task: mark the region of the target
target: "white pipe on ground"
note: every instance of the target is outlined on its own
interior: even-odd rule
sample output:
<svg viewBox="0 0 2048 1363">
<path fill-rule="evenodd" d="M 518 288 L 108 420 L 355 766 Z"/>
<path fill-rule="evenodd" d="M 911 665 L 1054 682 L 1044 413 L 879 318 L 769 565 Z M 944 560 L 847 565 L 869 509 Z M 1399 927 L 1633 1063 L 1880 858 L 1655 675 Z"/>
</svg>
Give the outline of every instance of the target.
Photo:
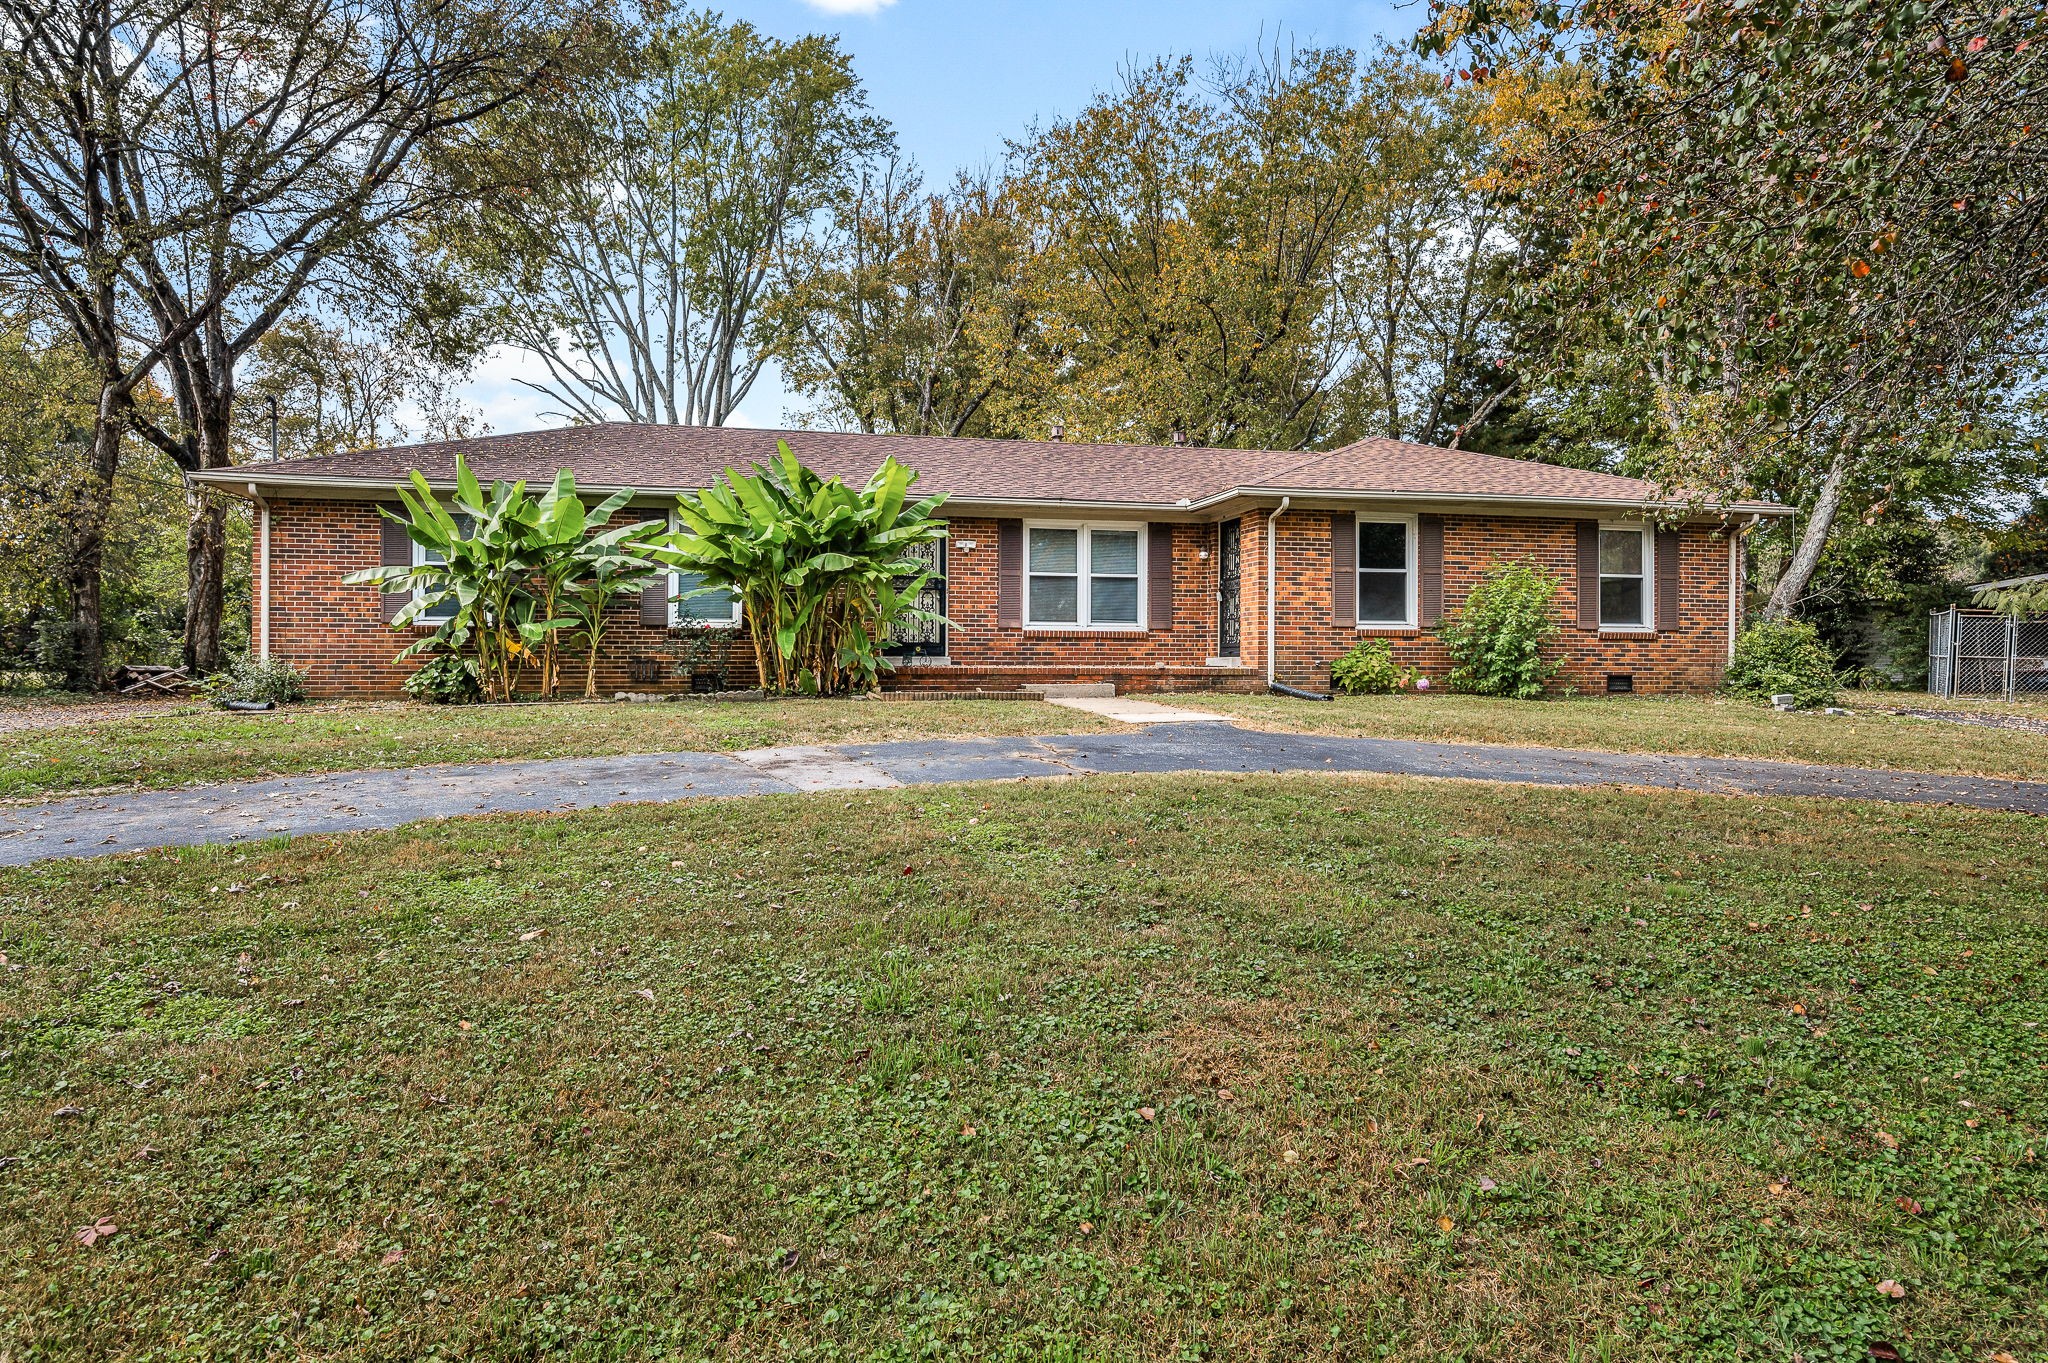
<svg viewBox="0 0 2048 1363">
<path fill-rule="evenodd" d="M 1277 520 L 1291 506 L 1291 497 L 1283 497 L 1279 504 L 1269 516 L 1266 530 L 1264 550 L 1266 572 L 1265 615 L 1265 635 L 1266 673 L 1269 686 L 1276 681 L 1275 644 L 1275 613 L 1276 565 L 1277 556 L 1275 541 Z"/>
</svg>

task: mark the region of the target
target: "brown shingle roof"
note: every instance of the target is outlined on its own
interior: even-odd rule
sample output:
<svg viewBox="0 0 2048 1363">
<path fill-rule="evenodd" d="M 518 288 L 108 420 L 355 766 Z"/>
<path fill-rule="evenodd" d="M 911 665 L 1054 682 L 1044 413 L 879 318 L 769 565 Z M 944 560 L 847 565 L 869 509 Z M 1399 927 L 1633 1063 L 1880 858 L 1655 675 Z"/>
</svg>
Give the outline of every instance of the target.
<svg viewBox="0 0 2048 1363">
<path fill-rule="evenodd" d="M 361 482 L 388 488 L 416 468 L 437 484 L 452 481 L 458 453 L 481 480 L 550 481 L 559 468 L 569 467 L 585 487 L 671 492 L 701 489 L 727 467 L 744 468 L 773 456 L 778 439 L 787 439 L 800 458 L 823 475 L 862 480 L 889 455 L 920 473 L 919 493 L 945 492 L 962 501 L 1115 505 L 1160 508 L 1218 500 L 1236 493 L 1342 494 L 1603 502 L 1636 507 L 1659 499 L 1655 485 L 1641 480 L 1383 439 L 1368 439 L 1328 453 L 904 436 L 814 431 L 611 423 L 323 455 L 218 471 L 202 477 L 227 485 L 251 481 L 276 486 Z"/>
</svg>

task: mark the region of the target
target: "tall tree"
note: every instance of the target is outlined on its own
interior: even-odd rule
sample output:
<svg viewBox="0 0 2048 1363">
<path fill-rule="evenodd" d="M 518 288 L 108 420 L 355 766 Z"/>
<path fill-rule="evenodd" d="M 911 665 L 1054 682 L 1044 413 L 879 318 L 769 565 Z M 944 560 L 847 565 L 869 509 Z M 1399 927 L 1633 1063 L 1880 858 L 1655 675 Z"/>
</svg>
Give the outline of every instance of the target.
<svg viewBox="0 0 2048 1363">
<path fill-rule="evenodd" d="M 2048 200 L 2041 192 L 2048 83 L 2043 81 L 2044 10 L 1965 0 L 1874 6 L 1855 0 L 1716 0 L 1683 8 L 1666 0 L 1533 4 L 1516 1 L 1437 9 L 1425 48 L 1462 51 L 1466 75 L 1518 100 L 1538 85 L 1574 91 L 1545 133 L 1513 149 L 1510 170 L 1524 211 L 1544 213 L 1572 243 L 1542 291 L 1553 312 L 1595 308 L 1624 327 L 1672 433 L 1667 481 L 1697 490 L 1778 484 L 1803 511 L 1801 532 L 1769 597 L 1768 613 L 1784 616 L 1799 603 L 1854 489 L 1907 477 L 1916 459 L 1938 458 L 1997 402 L 2014 366 L 2037 352 L 2048 261 L 2040 251 Z"/>
<path fill-rule="evenodd" d="M 1460 382 L 1477 374 L 1477 360 L 1499 356 L 1509 268 L 1516 246 L 1509 210 L 1486 186 L 1490 148 L 1481 100 L 1465 89 L 1445 89 L 1440 72 L 1386 56 L 1365 70 L 1365 80 L 1381 103 L 1384 122 L 1355 235 L 1340 255 L 1336 278 L 1342 331 L 1356 352 L 1346 395 L 1355 432 L 1454 446 L 1489 418 L 1511 390 L 1507 373 L 1471 404 L 1460 405 Z"/>
<path fill-rule="evenodd" d="M 183 79 L 180 69 L 154 48 L 154 37 L 187 25 L 198 8 L 196 0 L 88 0 L 53 5 L 43 0 L 0 0 L 0 268 L 9 287 L 33 291 L 26 315 L 48 310 L 68 328 L 93 379 L 93 415 L 68 499 L 72 519 L 60 568 L 65 587 L 72 683 L 98 686 L 104 652 L 102 590 L 108 523 L 125 432 L 134 412 L 136 393 L 172 346 L 185 339 L 196 320 L 147 344 L 132 342 L 133 298 L 123 292 L 124 271 L 156 241 L 192 226 L 193 219 L 176 212 L 138 219 L 128 208 L 139 178 L 167 149 L 154 115 L 165 89 Z"/>
<path fill-rule="evenodd" d="M 817 230 L 790 241 L 783 267 L 785 287 L 776 305 L 786 340 L 781 367 L 791 389 L 816 400 L 818 419 L 871 432 L 948 435 L 1045 433 L 1006 429 L 999 414 L 1008 399 L 1023 390 L 1037 323 L 1022 287 L 1036 246 L 1011 197 L 995 177 L 960 175 L 948 192 L 927 194 L 915 167 L 893 161 L 861 181 Z"/>
<path fill-rule="evenodd" d="M 1033 306 L 1042 313 L 1048 391 L 1083 437 L 1291 447 L 1319 444 L 1332 430 L 1331 394 L 1346 355 L 1334 322 L 1333 266 L 1363 210 L 1375 147 L 1383 131 L 1379 101 L 1360 81 L 1355 54 L 1343 49 L 1304 49 L 1224 68 L 1205 88 L 1188 58 L 1127 71 L 1118 87 L 1019 146 L 1014 194 L 1044 245 L 1032 274 Z"/>
<path fill-rule="evenodd" d="M 836 39 L 814 35 L 786 43 L 709 11 L 645 19 L 613 72 L 534 136 L 514 143 L 518 158 L 551 168 L 539 192 L 493 206 L 444 240 L 491 292 L 502 338 L 539 359 L 548 377 L 533 384 L 574 419 L 722 425 L 745 399 L 779 344 L 769 305 L 781 284 L 776 265 L 789 234 L 847 193 L 860 167 L 891 148 L 887 126 L 868 112 L 861 86 Z"/>
<path fill-rule="evenodd" d="M 305 315 L 285 319 L 260 339 L 248 357 L 248 372 L 239 385 L 239 424 L 245 459 L 270 456 L 271 419 L 275 414 L 276 457 L 287 458 L 389 444 L 416 438 L 436 440 L 484 434 L 479 415 L 454 396 L 461 371 L 438 361 L 432 351 L 404 332 L 363 326 L 348 318 Z"/>
<path fill-rule="evenodd" d="M 308 7 L 275 0 L 142 0 L 117 10 L 92 0 L 60 15 L 33 0 L 9 0 L 9 25 L 31 40 L 9 70 L 20 99 L 8 127 L 10 254 L 62 303 L 107 377 L 107 407 L 121 406 L 141 374 L 161 363 L 176 419 L 156 421 L 127 403 L 121 414 L 187 473 L 232 465 L 237 365 L 334 262 L 417 220 L 439 203 L 484 192 L 476 173 L 518 171 L 510 163 L 472 155 L 457 176 L 432 154 L 457 150 L 463 128 L 516 102 L 547 97 L 591 27 L 578 10 L 500 0 L 449 6 L 434 0 L 318 0 Z M 205 672 L 220 666 L 226 507 L 195 490 L 190 494 L 185 662 Z M 71 255 L 49 264 L 40 244 L 55 238 Z"/>
</svg>

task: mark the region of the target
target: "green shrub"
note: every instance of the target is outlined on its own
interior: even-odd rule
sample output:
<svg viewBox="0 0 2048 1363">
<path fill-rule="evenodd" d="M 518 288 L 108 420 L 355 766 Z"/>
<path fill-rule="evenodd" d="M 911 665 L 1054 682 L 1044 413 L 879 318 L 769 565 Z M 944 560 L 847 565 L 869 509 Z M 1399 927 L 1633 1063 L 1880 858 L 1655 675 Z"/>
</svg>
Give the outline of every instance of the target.
<svg viewBox="0 0 2048 1363">
<path fill-rule="evenodd" d="M 469 658 L 449 653 L 441 653 L 434 656 L 406 679 L 402 687 L 414 699 L 433 704 L 473 704 L 483 701 L 483 689 L 475 663 Z"/>
<path fill-rule="evenodd" d="M 1410 689 L 1416 676 L 1415 668 L 1398 666 L 1394 661 L 1391 644 L 1385 639 L 1359 640 L 1348 652 L 1334 660 L 1331 667 L 1333 686 L 1345 694 L 1389 694 Z"/>
<path fill-rule="evenodd" d="M 1560 631 L 1550 609 L 1559 585 L 1556 577 L 1530 561 L 1509 561 L 1487 572 L 1454 616 L 1443 624 L 1439 632 L 1454 665 L 1447 679 L 1453 687 L 1478 694 L 1523 699 L 1541 698 L 1546 684 L 1562 665 L 1556 657 L 1546 658 L 1543 652 Z"/>
<path fill-rule="evenodd" d="M 1834 660 L 1811 623 L 1767 618 L 1750 625 L 1739 635 L 1733 656 L 1724 676 L 1724 687 L 1735 694 L 1764 699 L 1776 694 L 1791 694 L 1800 708 L 1824 707 L 1835 702 L 1839 685 Z"/>
<path fill-rule="evenodd" d="M 224 704 L 229 702 L 287 704 L 304 700 L 306 674 L 289 662 L 275 659 L 264 661 L 244 657 L 233 661 L 225 672 L 215 677 L 208 685 L 208 693 L 215 702 Z"/>
</svg>

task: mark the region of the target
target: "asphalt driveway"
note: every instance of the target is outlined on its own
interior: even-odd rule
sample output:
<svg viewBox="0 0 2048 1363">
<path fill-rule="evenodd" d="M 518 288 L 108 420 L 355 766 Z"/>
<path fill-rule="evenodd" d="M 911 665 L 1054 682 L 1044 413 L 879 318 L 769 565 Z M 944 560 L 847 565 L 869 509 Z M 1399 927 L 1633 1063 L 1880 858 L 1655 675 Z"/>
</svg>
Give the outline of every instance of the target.
<svg viewBox="0 0 2048 1363">
<path fill-rule="evenodd" d="M 1345 771 L 1567 786 L 1619 785 L 1750 796 L 1810 796 L 1959 805 L 2048 815 L 2048 783 L 1761 761 L 1273 733 L 1218 722 L 1160 725 L 1140 732 L 1019 738 L 958 738 L 716 754 L 695 752 L 443 766 L 283 778 L 172 791 L 123 793 L 0 809 L 0 866 L 179 845 L 240 842 L 276 836 L 392 828 L 423 819 L 497 813 L 560 811 L 625 803 L 1117 773 Z"/>
</svg>

